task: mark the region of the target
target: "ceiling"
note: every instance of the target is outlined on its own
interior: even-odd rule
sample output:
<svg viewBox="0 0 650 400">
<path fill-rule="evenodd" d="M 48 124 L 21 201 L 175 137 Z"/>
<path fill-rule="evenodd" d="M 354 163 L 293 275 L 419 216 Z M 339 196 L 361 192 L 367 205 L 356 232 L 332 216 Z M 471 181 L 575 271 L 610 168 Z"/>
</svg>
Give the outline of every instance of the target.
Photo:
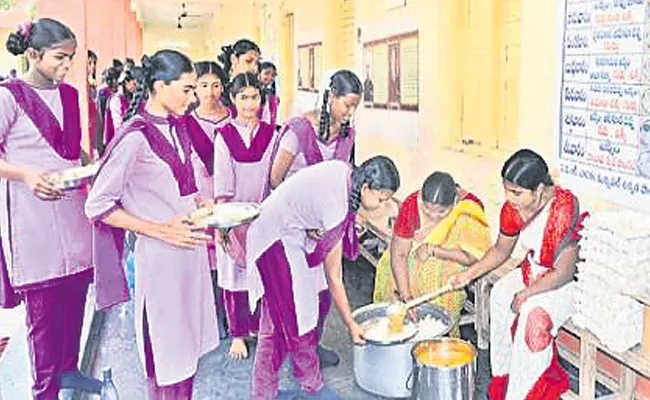
<svg viewBox="0 0 650 400">
<path fill-rule="evenodd" d="M 137 8 L 144 25 L 166 26 L 175 27 L 178 23 L 179 16 L 185 11 L 187 16 L 180 19 L 183 28 L 200 28 L 211 22 L 220 5 L 225 0 L 133 0 L 134 6 Z"/>
</svg>

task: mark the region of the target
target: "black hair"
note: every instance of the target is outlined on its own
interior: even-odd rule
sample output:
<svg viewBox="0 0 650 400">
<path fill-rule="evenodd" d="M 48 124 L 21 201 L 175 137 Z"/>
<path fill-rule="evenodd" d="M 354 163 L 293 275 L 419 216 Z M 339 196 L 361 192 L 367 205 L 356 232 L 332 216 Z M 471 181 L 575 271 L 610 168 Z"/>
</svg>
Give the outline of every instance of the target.
<svg viewBox="0 0 650 400">
<path fill-rule="evenodd" d="M 356 94 L 361 95 L 362 91 L 362 84 L 358 77 L 352 72 L 348 70 L 339 70 L 332 76 L 328 87 L 323 94 L 323 102 L 321 108 L 319 126 L 319 136 L 322 141 L 327 142 L 330 136 L 330 115 L 328 107 L 329 105 L 329 94 L 331 93 L 337 98 L 350 94 Z M 349 133 L 350 123 L 349 121 L 340 126 L 339 136 L 346 138 Z"/>
<path fill-rule="evenodd" d="M 42 18 L 35 22 L 26 24 L 16 32 L 10 33 L 6 42 L 6 47 L 9 52 L 14 55 L 20 55 L 25 53 L 28 48 L 32 48 L 40 52 L 53 47 L 62 42 L 69 40 L 76 41 L 76 37 L 70 28 L 56 20 L 48 18 Z"/>
<path fill-rule="evenodd" d="M 107 86 L 111 88 L 115 88 L 118 84 L 118 81 L 121 73 L 120 70 L 114 67 L 109 67 L 102 72 L 102 80 Z"/>
<path fill-rule="evenodd" d="M 193 64 L 198 78 L 208 74 L 212 74 L 218 77 L 222 84 L 225 85 L 228 81 L 224 71 L 216 62 L 210 61 L 204 61 Z"/>
<path fill-rule="evenodd" d="M 135 67 L 135 61 L 131 58 L 126 58 L 125 63 L 125 67 L 129 69 Z"/>
<path fill-rule="evenodd" d="M 258 90 L 260 94 L 261 100 L 261 105 L 264 105 L 263 90 L 262 85 L 257 75 L 252 73 L 242 73 L 233 78 L 233 79 L 229 86 L 228 91 L 230 96 L 234 97 L 243 90 L 248 87 L 252 87 Z"/>
<path fill-rule="evenodd" d="M 268 69 L 272 69 L 275 75 L 277 75 L 277 69 L 275 65 L 271 62 L 269 61 L 264 61 L 259 63 L 258 72 L 261 74 L 262 71 Z M 264 97 L 268 95 L 275 95 L 276 93 L 276 83 L 274 79 L 271 84 L 271 85 L 264 87 L 264 92 L 265 90 Z"/>
<path fill-rule="evenodd" d="M 434 204 L 442 205 L 446 207 L 454 204 L 457 195 L 456 184 L 454 180 L 450 174 L 443 172 L 435 172 L 427 177 L 422 187 L 421 193 L 423 201 Z"/>
<path fill-rule="evenodd" d="M 232 67 L 231 58 L 232 54 L 238 57 L 249 52 L 253 51 L 261 54 L 260 48 L 257 44 L 250 40 L 246 39 L 239 39 L 234 45 L 222 46 L 222 54 L 218 56 L 218 61 L 223 65 L 223 69 L 226 76 L 230 76 Z"/>
<path fill-rule="evenodd" d="M 127 82 L 136 80 L 135 81 L 142 79 L 144 71 L 142 67 L 133 66 L 129 69 L 124 71 L 122 77 L 120 85 L 121 85 L 123 94 L 129 102 L 133 99 L 134 94 L 127 90 L 126 86 Z"/>
<path fill-rule="evenodd" d="M 400 185 L 400 178 L 399 173 L 394 163 L 389 157 L 381 156 L 375 156 L 363 162 L 359 167 L 355 167 L 352 172 L 352 191 L 350 199 L 349 208 L 352 212 L 357 212 L 361 204 L 361 190 L 364 185 L 367 185 L 369 189 L 376 190 L 389 190 L 394 192 L 398 190 Z"/>
<path fill-rule="evenodd" d="M 203 76 L 209 74 L 215 75 L 220 81 L 223 88 L 221 96 L 221 100 L 222 104 L 226 105 L 230 105 L 231 103 L 229 99 L 228 91 L 227 87 L 228 79 L 222 68 L 216 62 L 208 61 L 204 61 L 193 64 L 198 78 Z"/>
<path fill-rule="evenodd" d="M 142 59 L 142 72 L 137 82 L 137 89 L 131 101 L 124 120 L 128 120 L 137 113 L 140 103 L 146 100 L 149 93 L 153 91 L 155 81 L 163 81 L 166 85 L 177 80 L 185 73 L 192 73 L 194 69 L 192 62 L 186 55 L 174 50 L 160 50 L 151 57 L 144 55 Z"/>
<path fill-rule="evenodd" d="M 502 179 L 514 185 L 530 190 L 536 190 L 540 184 L 551 186 L 554 184 L 549 172 L 548 166 L 545 161 L 540 155 L 533 151 L 528 149 L 522 149 L 513 154 L 504 164 L 501 173 Z"/>
<path fill-rule="evenodd" d="M 277 69 L 273 62 L 267 61 L 263 61 L 259 63 L 259 72 L 266 69 L 273 69 L 274 73 L 277 73 Z"/>
<path fill-rule="evenodd" d="M 95 63 L 95 67 L 91 75 L 92 79 L 95 80 L 96 78 L 96 64 L 98 60 L 97 54 L 93 51 L 89 49 L 88 49 L 87 53 L 87 57 L 89 60 L 93 60 Z"/>
</svg>

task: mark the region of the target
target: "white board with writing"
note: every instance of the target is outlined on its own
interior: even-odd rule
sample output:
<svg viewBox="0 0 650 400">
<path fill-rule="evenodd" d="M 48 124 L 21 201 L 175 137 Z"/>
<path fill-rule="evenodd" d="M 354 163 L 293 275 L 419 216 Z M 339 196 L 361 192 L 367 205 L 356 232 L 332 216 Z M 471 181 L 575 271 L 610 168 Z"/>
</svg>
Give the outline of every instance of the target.
<svg viewBox="0 0 650 400">
<path fill-rule="evenodd" d="M 562 179 L 568 186 L 578 185 L 596 190 L 608 200 L 650 213 L 650 0 L 562 0 L 564 4 L 562 16 L 562 62 L 557 152 Z"/>
</svg>

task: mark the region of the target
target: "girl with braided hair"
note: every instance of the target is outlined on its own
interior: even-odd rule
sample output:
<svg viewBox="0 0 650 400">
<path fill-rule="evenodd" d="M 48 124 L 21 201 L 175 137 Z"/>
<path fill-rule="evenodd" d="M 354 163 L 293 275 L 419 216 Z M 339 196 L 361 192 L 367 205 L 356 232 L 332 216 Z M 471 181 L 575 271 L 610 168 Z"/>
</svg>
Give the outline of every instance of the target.
<svg viewBox="0 0 650 400">
<path fill-rule="evenodd" d="M 275 128 L 277 123 L 278 108 L 280 101 L 276 91 L 276 84 L 275 79 L 277 75 L 277 68 L 271 61 L 262 61 L 259 66 L 259 75 L 264 91 L 265 105 L 260 108 L 259 115 L 260 119 L 269 124 Z"/>
<path fill-rule="evenodd" d="M 338 160 L 347 162 L 351 160 L 353 150 L 355 131 L 350 125 L 350 121 L 361 99 L 362 86 L 360 81 L 355 74 L 347 70 L 341 70 L 333 74 L 323 94 L 322 106 L 320 112 L 313 111 L 289 120 L 282 131 L 270 178 L 270 184 L 274 189 L 287 178 L 303 168 L 319 163 L 325 160 Z M 321 366 L 326 367 L 338 365 L 340 358 L 335 352 L 320 345 L 318 349 Z M 328 308 L 331 301 L 328 291 L 324 291 L 321 295 L 322 306 Z M 352 258 L 356 258 L 356 254 L 347 254 Z"/>
<path fill-rule="evenodd" d="M 196 210 L 195 197 L 197 190 L 193 169 L 191 139 L 175 116 L 183 115 L 193 100 L 196 80 L 193 64 L 184 54 L 171 50 L 163 50 L 142 60 L 143 73 L 125 116 L 125 123 L 118 129 L 116 137 L 108 146 L 86 204 L 86 215 L 95 223 L 94 242 L 96 256 L 96 298 L 100 309 L 125 301 L 128 292 L 121 262 L 124 230 L 134 231 L 137 237 L 135 248 L 135 324 L 138 349 L 148 378 L 148 399 L 190 399 L 199 358 L 217 346 L 219 338 L 207 249 L 210 237 L 202 231 L 197 231 L 185 221 L 188 214 Z M 141 112 L 136 111 L 147 96 L 146 105 Z"/>
<path fill-rule="evenodd" d="M 235 77 L 243 73 L 248 73 L 257 74 L 259 66 L 259 60 L 261 55 L 261 51 L 258 45 L 253 41 L 246 39 L 240 39 L 232 45 L 222 46 L 222 53 L 217 58 L 223 67 L 223 70 L 228 80 L 225 86 L 225 92 L 229 94 L 231 82 Z M 229 107 L 232 117 L 235 118 L 237 114 L 237 109 L 231 102 L 230 96 L 224 96 L 224 102 Z M 264 98 L 261 105 L 264 106 Z"/>
<path fill-rule="evenodd" d="M 102 147 L 99 150 L 100 157 L 103 154 L 106 147 L 114 137 L 116 129 L 121 126 L 127 110 L 137 88 L 137 81 L 143 70 L 139 67 L 132 67 L 131 69 L 123 71 L 118 80 L 119 86 L 118 91 L 111 95 L 107 105 L 104 120 L 104 131 Z"/>
<path fill-rule="evenodd" d="M 281 136 L 279 149 L 275 159 L 271 175 L 271 185 L 274 189 L 285 179 L 304 167 L 313 165 L 324 160 L 336 159 L 347 162 L 351 160 L 355 131 L 351 126 L 351 120 L 361 99 L 362 85 L 359 79 L 353 72 L 346 70 L 340 70 L 333 74 L 323 94 L 321 109 L 312 111 L 291 119 L 285 124 Z"/>
<path fill-rule="evenodd" d="M 224 71 L 229 80 L 242 73 L 257 73 L 259 60 L 261 53 L 259 46 L 251 40 L 245 39 L 240 39 L 232 45 L 224 46 L 222 48 L 222 54 L 218 55 L 218 60 L 222 65 Z"/>
<path fill-rule="evenodd" d="M 400 185 L 399 174 L 392 160 L 383 156 L 376 156 L 366 161 L 357 168 L 338 160 L 325 161 L 302 170 L 270 194 L 263 204 L 260 216 L 250 225 L 247 238 L 247 260 L 249 279 L 249 304 L 254 305 L 261 299 L 261 322 L 253 372 L 252 397 L 257 400 L 275 399 L 278 394 L 278 372 L 286 355 L 291 357 L 294 375 L 298 378 L 302 390 L 310 399 L 340 399 L 332 391 L 324 387 L 323 378 L 318 361 L 317 347 L 322 324 L 328 311 L 319 300 L 322 292 L 329 290 L 354 343 L 364 344 L 363 332 L 352 316 L 342 279 L 342 253 L 359 244 L 346 240 L 345 232 L 355 229 L 354 216 L 360 209 L 375 210 L 391 198 Z M 298 393 L 281 393 L 278 399 L 289 399 Z"/>
<path fill-rule="evenodd" d="M 118 80 L 122 71 L 120 67 L 116 66 L 111 66 L 104 70 L 101 77 L 104 86 L 100 88 L 97 93 L 97 100 L 99 111 L 101 116 L 104 116 L 107 105 L 111 95 L 117 92 L 119 88 L 119 84 Z"/>
</svg>

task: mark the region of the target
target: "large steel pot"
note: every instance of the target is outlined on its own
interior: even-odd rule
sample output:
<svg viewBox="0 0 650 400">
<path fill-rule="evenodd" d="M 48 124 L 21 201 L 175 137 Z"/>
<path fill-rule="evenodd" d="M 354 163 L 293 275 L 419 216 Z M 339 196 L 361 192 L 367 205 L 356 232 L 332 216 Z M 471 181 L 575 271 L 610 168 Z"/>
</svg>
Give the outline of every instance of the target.
<svg viewBox="0 0 650 400">
<path fill-rule="evenodd" d="M 475 400 L 475 388 L 474 381 L 476 353 L 474 347 L 468 342 L 453 338 L 439 338 L 420 342 L 414 346 L 412 351 L 413 359 L 413 379 L 412 400 Z"/>
<path fill-rule="evenodd" d="M 353 354 L 353 367 L 356 381 L 361 388 L 368 392 L 386 397 L 399 398 L 407 398 L 411 396 L 411 391 L 407 384 L 413 370 L 413 364 L 411 352 L 416 340 L 433 339 L 433 337 L 425 337 L 418 335 L 408 340 L 390 344 L 368 341 L 366 345 L 354 345 Z M 417 319 L 419 320 L 429 315 L 443 322 L 447 326 L 446 330 L 437 336 L 445 336 L 452 328 L 452 319 L 446 310 L 428 303 L 416 307 Z M 354 320 L 360 325 L 373 318 L 385 316 L 388 303 L 375 303 L 357 309 L 353 313 Z"/>
</svg>

